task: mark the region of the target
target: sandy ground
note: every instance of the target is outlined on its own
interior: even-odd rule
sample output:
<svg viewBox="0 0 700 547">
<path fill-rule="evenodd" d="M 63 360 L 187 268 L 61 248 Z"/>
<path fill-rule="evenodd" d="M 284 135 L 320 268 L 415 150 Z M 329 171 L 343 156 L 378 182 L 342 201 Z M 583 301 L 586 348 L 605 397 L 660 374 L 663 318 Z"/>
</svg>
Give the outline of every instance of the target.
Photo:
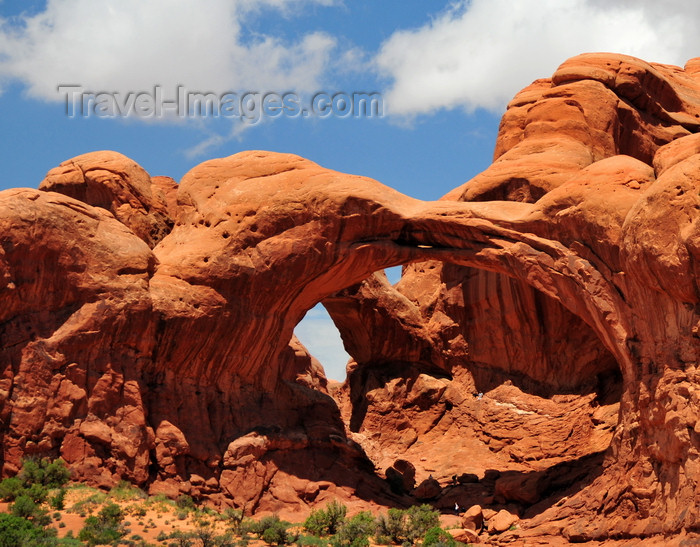
<svg viewBox="0 0 700 547">
<path fill-rule="evenodd" d="M 133 489 L 130 496 L 123 493 L 115 497 L 95 489 L 82 486 L 77 486 L 68 490 L 65 501 L 65 509 L 61 511 L 48 511 L 53 519 L 51 526 L 57 530 L 59 537 L 64 537 L 71 532 L 76 538 L 83 526 L 86 518 L 91 515 L 96 515 L 106 503 L 117 503 L 126 515 L 123 524 L 129 530 L 124 539 L 137 540 L 142 539 L 151 544 L 159 546 L 168 545 L 168 540 L 157 540 L 160 534 L 168 535 L 174 530 L 191 531 L 204 524 L 211 526 L 218 535 L 227 531 L 227 525 L 214 514 L 205 516 L 202 511 L 186 512 L 180 509 L 172 502 L 156 498 L 146 499 L 138 495 L 139 490 Z M 700 547 L 700 536 L 696 535 L 687 536 L 683 535 L 675 538 L 654 538 L 584 543 L 589 546 L 624 547 L 643 546 Z M 563 538 L 543 537 L 508 543 L 513 546 L 556 545 L 569 545 Z M 456 515 L 443 514 L 440 519 L 443 529 L 460 528 L 460 517 Z M 498 544 L 498 538 L 482 534 L 482 544 Z M 302 532 L 300 524 L 307 515 L 300 515 L 296 518 L 286 519 L 298 525 L 298 531 Z M 254 547 L 266 545 L 262 540 L 250 540 L 249 545 Z M 0 512 L 9 512 L 9 504 L 0 502 Z M 357 512 L 350 507 L 349 516 Z"/>
<path fill-rule="evenodd" d="M 168 545 L 168 540 L 159 541 L 158 537 L 162 532 L 167 535 L 176 530 L 180 530 L 185 532 L 194 530 L 203 523 L 210 525 L 219 535 L 227 531 L 226 523 L 221 521 L 214 515 L 204 515 L 187 512 L 186 514 L 172 503 L 154 498 L 146 499 L 114 499 L 108 494 L 92 488 L 79 486 L 68 490 L 65 500 L 65 509 L 61 511 L 49 510 L 53 520 L 50 526 L 57 530 L 59 537 L 64 537 L 70 533 L 77 537 L 87 517 L 97 514 L 106 503 L 112 502 L 118 504 L 126 515 L 123 522 L 128 531 L 124 539 L 144 540 L 155 545 Z M 455 528 L 459 526 L 459 517 L 455 515 L 442 515 L 441 520 L 443 527 Z M 298 531 L 302 533 L 301 524 L 307 515 L 298 515 L 298 518 L 286 519 L 298 525 Z M 262 540 L 251 540 L 249 544 L 252 547 L 266 545 Z M 9 504 L 0 502 L 0 512 L 9 512 Z M 349 515 L 357 513 L 350 508 Z M 90 498 L 96 501 L 91 503 Z"/>
</svg>

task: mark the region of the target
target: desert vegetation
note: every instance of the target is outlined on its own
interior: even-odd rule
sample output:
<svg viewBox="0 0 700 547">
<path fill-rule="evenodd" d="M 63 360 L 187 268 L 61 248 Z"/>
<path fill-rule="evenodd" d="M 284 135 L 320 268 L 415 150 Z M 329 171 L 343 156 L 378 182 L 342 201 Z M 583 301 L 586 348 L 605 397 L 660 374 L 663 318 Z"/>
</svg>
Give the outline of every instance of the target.
<svg viewBox="0 0 700 547">
<path fill-rule="evenodd" d="M 347 507 L 335 500 L 314 511 L 301 523 L 288 522 L 273 514 L 257 519 L 246 517 L 243 510 L 229 508 L 221 512 L 197 504 L 191 497 L 183 495 L 174 500 L 161 496 L 151 496 L 124 481 L 107 492 L 76 483 L 70 483 L 70 473 L 63 460 L 26 459 L 18 475 L 0 481 L 0 497 L 6 510 L 0 513 L 0 547 L 37 547 L 111 545 L 116 546 L 223 547 L 263 545 L 283 545 L 341 547 L 367 547 L 371 545 L 436 546 L 455 546 L 464 544 L 456 542 L 448 532 L 440 527 L 439 513 L 427 504 L 405 509 L 389 509 L 388 513 L 376 515 L 364 510 L 349 517 Z"/>
</svg>

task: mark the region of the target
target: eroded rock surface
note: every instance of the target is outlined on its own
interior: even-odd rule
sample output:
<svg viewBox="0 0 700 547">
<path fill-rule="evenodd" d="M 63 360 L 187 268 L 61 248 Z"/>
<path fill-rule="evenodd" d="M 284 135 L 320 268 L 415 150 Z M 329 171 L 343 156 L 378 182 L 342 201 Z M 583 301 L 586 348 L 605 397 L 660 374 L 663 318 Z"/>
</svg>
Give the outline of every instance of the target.
<svg viewBox="0 0 700 547">
<path fill-rule="evenodd" d="M 486 202 L 495 208 L 521 203 L 526 212 L 514 223 L 499 224 L 558 243 L 569 255 L 567 267 L 551 255 L 553 275 L 539 271 L 520 276 L 513 271 L 542 260 L 542 249 L 511 247 L 505 268 L 476 269 L 442 261 L 408 265 L 394 288 L 379 274 L 324 301 L 342 333 L 348 351 L 354 358 L 341 399 L 350 427 L 379 468 L 392 458 L 428 458 L 418 466 L 418 477 L 438 472 L 444 481 L 461 470 L 481 472 L 489 466 L 512 472 L 481 491 L 453 493 L 451 498 L 471 503 L 482 498 L 519 502 L 524 513 L 535 518 L 522 526 L 558 535 L 564 530 L 577 540 L 662 533 L 698 525 L 698 427 L 698 293 L 696 268 L 699 176 L 700 83 L 694 59 L 684 70 L 617 55 L 587 54 L 566 61 L 550 79 L 537 81 L 514 98 L 502 120 L 492 166 L 442 199 L 472 204 Z M 543 512 L 551 503 L 537 503 L 580 478 L 562 462 L 579 461 L 579 471 L 591 465 L 612 440 L 601 469 L 588 468 L 588 486 Z M 444 382 L 442 391 L 426 387 L 435 380 Z M 466 455 L 455 462 L 454 453 Z"/>
<path fill-rule="evenodd" d="M 4 370 L 0 383 L 4 473 L 16 472 L 23 454 L 63 455 L 79 478 L 105 487 L 124 479 L 168 496 L 183 493 L 256 511 L 302 510 L 335 497 L 385 505 L 412 501 L 392 493 L 380 474 L 397 460 L 410 461 L 418 485 L 434 473 L 436 503 L 442 507 L 479 505 L 521 517 L 517 530 L 499 530 L 499 538 L 549 534 L 578 541 L 695 531 L 699 522 L 700 430 L 698 261 L 700 257 L 700 81 L 695 60 L 685 70 L 616 55 L 588 54 L 566 61 L 550 79 L 537 81 L 515 97 L 502 120 L 492 167 L 437 202 L 421 202 L 368 179 L 331 171 L 297 156 L 251 151 L 200 164 L 176 186 L 170 178 L 151 177 L 130 159 L 108 151 L 73 158 L 50 172 L 38 191 L 18 189 L 0 192 L 0 356 Z M 319 364 L 292 335 L 295 324 L 320 300 L 328 307 L 354 360 L 345 387 L 329 387 Z M 392 287 L 378 269 L 407 263 L 401 282 Z"/>
<path fill-rule="evenodd" d="M 146 171 L 132 160 L 116 152 L 103 151 L 79 156 L 62 163 L 48 173 L 39 186 L 39 190 L 58 192 L 92 205 L 110 211 L 117 219 L 128 227 L 152 248 L 169 232 L 173 223 L 169 208 L 173 207 L 175 187 L 173 180 L 168 177 L 156 177 L 152 180 Z"/>
</svg>

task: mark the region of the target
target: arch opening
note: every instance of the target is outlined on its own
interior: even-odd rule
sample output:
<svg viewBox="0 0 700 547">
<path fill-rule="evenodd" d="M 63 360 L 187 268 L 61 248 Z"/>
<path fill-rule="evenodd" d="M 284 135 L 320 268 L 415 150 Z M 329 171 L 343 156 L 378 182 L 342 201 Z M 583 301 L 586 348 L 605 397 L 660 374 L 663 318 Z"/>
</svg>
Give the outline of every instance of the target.
<svg viewBox="0 0 700 547">
<path fill-rule="evenodd" d="M 382 272 L 322 300 L 341 334 L 347 351 L 353 357 L 344 387 L 332 391 L 353 440 L 358 441 L 380 473 L 394 467 L 397 460 L 408 460 L 415 469 L 418 482 L 432 475 L 443 487 L 443 494 L 436 502 L 446 509 L 491 500 L 497 504 L 513 503 L 522 514 L 532 505 L 548 499 L 538 512 L 551 505 L 578 481 L 589 480 L 602 471 L 603 454 L 610 444 L 618 419 L 622 382 L 619 364 L 591 327 L 555 299 L 519 279 L 507 275 L 447 262 L 429 261 L 404 266 L 402 277 L 393 285 Z"/>
<path fill-rule="evenodd" d="M 328 380 L 339 382 L 344 382 L 346 378 L 346 367 L 350 356 L 346 351 L 339 331 L 323 305 L 318 303 L 306 313 L 304 317 L 297 325 L 294 330 L 294 334 L 314 358 L 319 361 Z"/>
<path fill-rule="evenodd" d="M 346 350 L 339 330 L 323 304 L 319 302 L 309 310 L 294 328 L 294 335 L 305 347 L 312 356 L 319 361 L 327 379 L 336 382 L 344 382 L 347 376 L 346 371 L 347 364 L 351 357 Z M 379 270 L 377 274 L 383 272 L 390 285 L 395 285 L 401 280 L 403 265 L 399 265 Z"/>
</svg>

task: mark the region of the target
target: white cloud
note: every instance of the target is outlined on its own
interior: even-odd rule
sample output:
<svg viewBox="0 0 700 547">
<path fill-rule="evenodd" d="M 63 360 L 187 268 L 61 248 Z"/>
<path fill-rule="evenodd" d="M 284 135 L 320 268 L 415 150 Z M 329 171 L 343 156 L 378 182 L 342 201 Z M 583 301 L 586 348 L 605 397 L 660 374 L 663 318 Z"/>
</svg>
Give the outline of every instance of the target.
<svg viewBox="0 0 700 547">
<path fill-rule="evenodd" d="M 696 29 L 700 14 L 700 2 L 644 0 L 463 0 L 450 2 L 442 13 L 418 28 L 395 31 L 376 52 L 366 52 L 364 43 L 354 44 L 323 31 L 294 34 L 295 16 L 312 7 L 342 5 L 342 0 L 193 0 L 48 0 L 42 11 L 0 20 L 0 94 L 9 82 L 22 82 L 31 98 L 62 102 L 66 97 L 56 89 L 59 84 L 78 84 L 91 91 L 134 92 L 151 91 L 155 83 L 163 86 L 164 99 L 170 99 L 178 84 L 190 91 L 215 92 L 275 91 L 311 94 L 338 77 L 349 81 L 373 68 L 386 85 L 384 92 L 385 113 L 410 123 L 412 116 L 455 107 L 469 111 L 482 107 L 499 112 L 517 91 L 537 78 L 549 76 L 564 59 L 586 51 L 616 51 L 650 60 L 681 65 L 689 58 L 700 54 L 700 34 Z M 197 155 L 240 135 L 244 127 L 211 135 L 189 153 Z M 276 16 L 286 17 L 290 32 L 287 38 L 273 34 L 267 19 Z M 233 125 L 242 125 L 232 117 Z"/>
<path fill-rule="evenodd" d="M 320 303 L 308 311 L 305 317 L 296 327 L 294 332 L 299 340 L 303 343 L 310 353 L 320 361 L 328 378 L 339 381 L 344 381 L 346 376 L 345 367 L 350 357 L 345 351 L 338 331 L 328 313 Z"/>
<path fill-rule="evenodd" d="M 536 79 L 550 76 L 566 58 L 588 51 L 609 51 L 628 54 L 650 61 L 682 65 L 688 59 L 700 54 L 700 33 L 696 30 L 700 16 L 700 2 L 640 0 L 473 0 L 453 3 L 445 12 L 421 28 L 396 32 L 383 44 L 375 59 L 376 66 L 381 75 L 392 80 L 384 101 L 388 113 L 410 117 L 433 112 L 442 108 L 462 108 L 469 112 L 479 107 L 499 112 L 516 92 Z"/>
<path fill-rule="evenodd" d="M 334 37 L 319 32 L 304 34 L 289 42 L 266 34 L 251 34 L 245 24 L 251 18 L 269 16 L 263 10 L 277 10 L 286 16 L 308 4 L 329 5 L 335 0 L 211 0 L 205 3 L 192 0 L 173 2 L 169 0 L 49 0 L 45 10 L 37 14 L 8 20 L 0 18 L 0 80 L 17 80 L 24 83 L 30 96 L 46 100 L 62 100 L 56 88 L 60 84 L 78 84 L 91 91 L 148 91 L 157 83 L 170 90 L 180 83 L 191 90 L 219 92 L 232 91 L 309 91 L 318 88 L 335 44 Z"/>
</svg>

